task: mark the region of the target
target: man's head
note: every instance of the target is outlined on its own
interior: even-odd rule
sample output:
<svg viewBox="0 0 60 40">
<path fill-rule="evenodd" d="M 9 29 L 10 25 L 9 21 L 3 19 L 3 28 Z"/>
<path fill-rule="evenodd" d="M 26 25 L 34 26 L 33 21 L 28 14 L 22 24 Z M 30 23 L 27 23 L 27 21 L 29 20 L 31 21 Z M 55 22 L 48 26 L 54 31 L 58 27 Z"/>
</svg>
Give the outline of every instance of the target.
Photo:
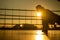
<svg viewBox="0 0 60 40">
<path fill-rule="evenodd" d="M 37 11 L 40 11 L 44 9 L 41 5 L 37 5 L 36 8 Z"/>
</svg>

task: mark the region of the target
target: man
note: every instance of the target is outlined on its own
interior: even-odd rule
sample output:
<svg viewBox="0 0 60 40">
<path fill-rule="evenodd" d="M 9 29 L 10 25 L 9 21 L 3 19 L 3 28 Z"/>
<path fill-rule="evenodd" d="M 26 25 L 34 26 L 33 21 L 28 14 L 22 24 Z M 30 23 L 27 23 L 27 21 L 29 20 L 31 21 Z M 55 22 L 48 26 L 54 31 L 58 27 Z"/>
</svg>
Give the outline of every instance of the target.
<svg viewBox="0 0 60 40">
<path fill-rule="evenodd" d="M 60 16 L 47 9 L 43 8 L 41 5 L 37 5 L 36 8 L 37 11 L 42 13 L 42 21 L 43 27 L 42 31 L 46 34 L 48 34 L 48 26 L 49 28 L 48 24 L 54 24 L 55 26 L 55 22 L 56 23 L 60 24 Z"/>
<path fill-rule="evenodd" d="M 41 6 L 42 5 L 37 5 L 36 8 L 37 11 L 42 13 L 42 20 L 43 28 L 42 30 L 47 36 L 48 32 L 48 17 L 46 9 Z"/>
</svg>

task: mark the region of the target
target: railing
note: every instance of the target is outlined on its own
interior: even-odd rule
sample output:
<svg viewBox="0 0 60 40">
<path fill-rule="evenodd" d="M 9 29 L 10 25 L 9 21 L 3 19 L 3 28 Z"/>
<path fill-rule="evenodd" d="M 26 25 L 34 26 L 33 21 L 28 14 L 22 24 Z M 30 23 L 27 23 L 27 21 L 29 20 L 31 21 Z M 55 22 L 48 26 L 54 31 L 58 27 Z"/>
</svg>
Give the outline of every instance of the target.
<svg viewBox="0 0 60 40">
<path fill-rule="evenodd" d="M 33 24 L 40 27 L 42 26 L 42 18 L 37 16 L 36 15 L 36 10 L 31 10 L 19 9 L 10 9 L 0 8 L 0 26 L 12 25 L 11 26 L 18 24 L 24 24 L 28 23 L 29 24 Z M 51 10 L 54 12 L 60 12 L 60 10 Z"/>
<path fill-rule="evenodd" d="M 31 10 L 19 9 L 10 9 L 0 8 L 0 19 L 1 23 L 0 21 L 0 27 L 12 25 L 10 26 L 13 26 L 17 24 L 33 24 L 37 26 L 41 26 L 40 25 L 42 26 L 41 20 L 42 21 L 41 17 L 36 16 L 36 10 Z"/>
</svg>

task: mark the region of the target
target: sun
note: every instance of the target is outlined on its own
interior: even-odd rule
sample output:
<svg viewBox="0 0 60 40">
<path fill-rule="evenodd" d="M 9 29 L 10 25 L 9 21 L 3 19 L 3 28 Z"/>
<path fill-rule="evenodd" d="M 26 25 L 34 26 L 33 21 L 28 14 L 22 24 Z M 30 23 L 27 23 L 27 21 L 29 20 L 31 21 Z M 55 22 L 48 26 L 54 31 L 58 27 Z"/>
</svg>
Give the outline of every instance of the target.
<svg viewBox="0 0 60 40">
<path fill-rule="evenodd" d="M 42 13 L 41 12 L 37 12 L 37 16 L 42 16 Z"/>
</svg>

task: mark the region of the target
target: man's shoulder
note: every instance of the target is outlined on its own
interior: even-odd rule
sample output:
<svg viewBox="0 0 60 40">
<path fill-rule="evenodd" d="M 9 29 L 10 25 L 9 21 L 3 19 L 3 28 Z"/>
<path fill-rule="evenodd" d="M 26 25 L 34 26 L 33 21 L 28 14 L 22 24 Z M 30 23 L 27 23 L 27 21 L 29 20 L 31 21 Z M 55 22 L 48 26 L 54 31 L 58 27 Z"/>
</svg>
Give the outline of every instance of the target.
<svg viewBox="0 0 60 40">
<path fill-rule="evenodd" d="M 46 9 L 46 12 L 52 15 L 59 16 L 60 16 L 60 15 L 59 15 L 48 9 Z"/>
</svg>

